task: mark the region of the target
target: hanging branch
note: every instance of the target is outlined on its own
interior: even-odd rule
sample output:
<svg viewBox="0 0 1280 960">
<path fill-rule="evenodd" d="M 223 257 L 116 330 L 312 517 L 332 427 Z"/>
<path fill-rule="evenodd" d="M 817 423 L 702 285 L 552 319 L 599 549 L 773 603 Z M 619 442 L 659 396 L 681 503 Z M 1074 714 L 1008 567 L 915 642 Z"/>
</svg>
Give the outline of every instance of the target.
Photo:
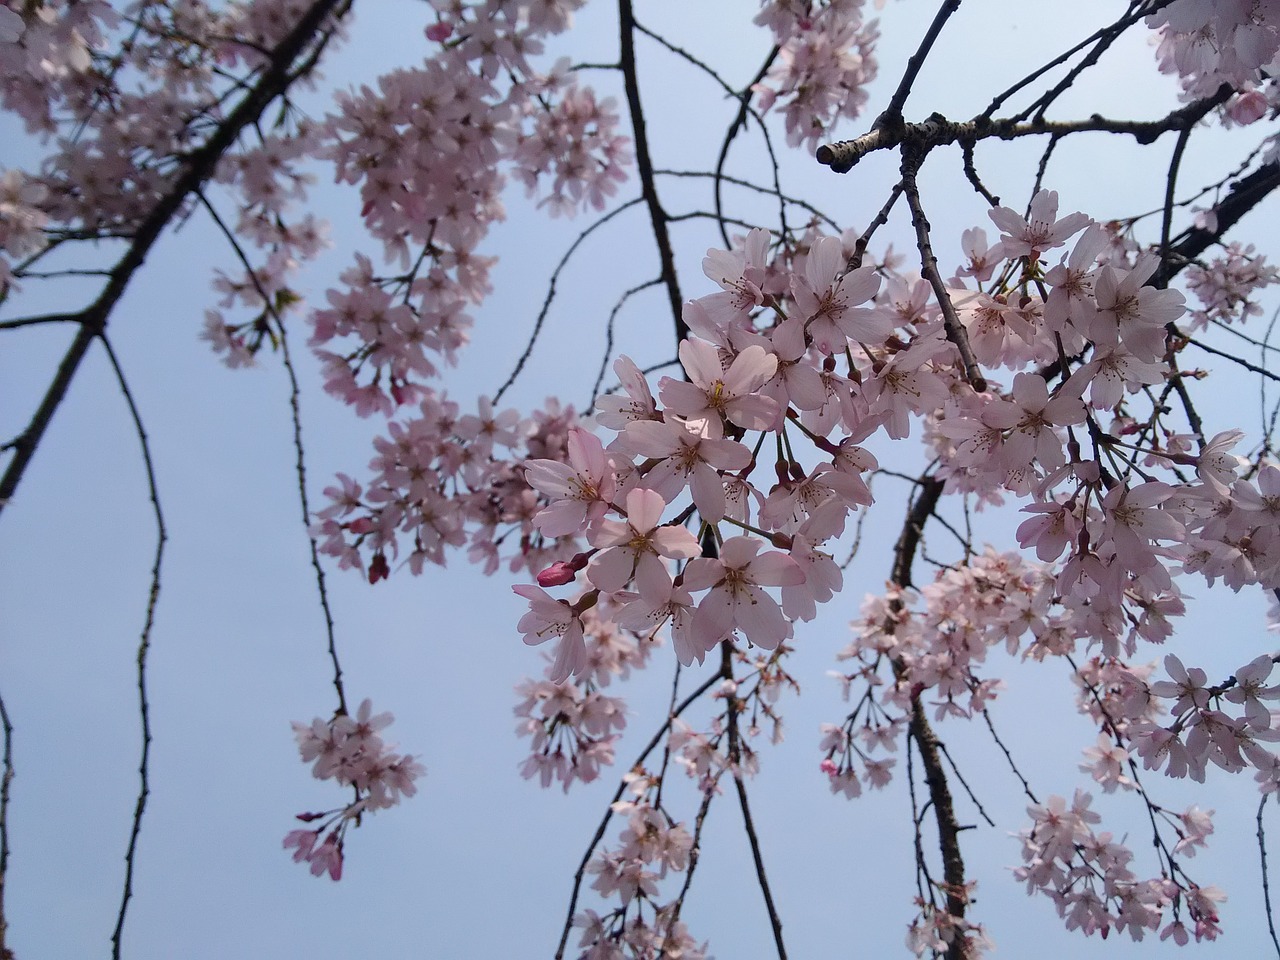
<svg viewBox="0 0 1280 960">
<path fill-rule="evenodd" d="M 782 935 L 782 922 L 775 905 L 767 877 L 759 840 L 750 811 L 747 794 L 740 765 L 741 751 L 738 719 L 739 699 L 730 694 L 726 699 L 726 725 L 728 737 L 728 760 L 743 817 L 744 827 L 752 854 L 756 877 L 762 893 L 769 919 L 778 959 L 785 960 L 787 955 Z M 732 659 L 734 650 L 731 642 L 727 640 L 721 643 L 721 667 L 716 679 L 733 683 Z"/>
<path fill-rule="evenodd" d="M 1263 813 L 1269 794 L 1263 793 L 1260 800 L 1256 816 L 1257 829 L 1256 834 L 1260 858 L 1261 874 L 1261 883 L 1268 930 L 1269 934 L 1278 956 L 1280 956 L 1280 940 L 1277 936 L 1272 908 L 1267 863 L 1267 857 L 1263 819 Z"/>
<path fill-rule="evenodd" d="M 531 356 L 552 303 L 556 295 L 559 276 L 580 245 L 596 230 L 626 210 L 641 203 L 643 198 L 635 198 L 624 203 L 600 217 L 579 234 L 563 255 L 552 272 L 542 306 L 538 314 L 526 345 L 508 377 L 493 395 L 493 404 L 497 403 L 518 377 Z"/>
<path fill-rule="evenodd" d="M 149 762 L 152 739 L 147 684 L 147 663 L 161 586 L 161 572 L 165 546 L 168 538 L 147 434 L 126 377 L 108 338 L 102 333 L 100 338 L 128 408 L 140 446 L 156 531 L 156 541 L 145 615 L 136 655 L 136 680 L 141 728 L 141 753 L 138 770 L 140 780 L 125 858 L 125 875 L 121 900 L 112 937 L 112 960 L 120 960 L 123 931 L 129 903 L 133 893 L 133 879 L 138 841 L 149 794 Z M 7 723 L 6 719 L 6 756 L 7 752 Z M 8 768 L 6 764 L 6 790 Z"/>
<path fill-rule="evenodd" d="M 216 209 L 203 192 L 199 190 L 198 198 L 214 223 L 223 234 L 264 304 L 264 309 L 275 321 L 284 366 L 290 382 L 290 403 L 297 482 L 304 529 L 308 539 L 311 564 L 314 572 L 320 604 L 326 627 L 327 649 L 333 670 L 333 682 L 338 700 L 336 715 L 344 715 L 348 713 L 340 663 L 336 647 L 336 628 L 328 598 L 326 578 L 319 557 L 318 542 L 311 530 L 311 514 L 306 486 L 305 452 L 303 443 L 300 408 L 300 386 L 289 349 L 286 327 L 275 301 L 264 288 L 245 251 Z"/>
<path fill-rule="evenodd" d="M 912 222 L 916 235 L 922 275 L 929 282 L 941 309 L 947 338 L 959 352 L 966 380 L 977 393 L 985 392 L 987 384 L 970 346 L 963 325 L 960 321 L 937 267 L 937 261 L 932 249 L 929 233 L 930 227 L 919 196 L 916 174 L 924 158 L 924 153 L 904 147 L 901 168 L 903 190 L 912 213 Z"/>
<path fill-rule="evenodd" d="M 778 163 L 770 134 L 761 117 L 749 104 L 752 90 L 765 76 L 780 52 L 780 48 L 775 45 L 768 54 L 755 76 L 741 92 L 734 89 L 711 67 L 699 58 L 636 21 L 635 28 L 674 54 L 708 75 L 730 98 L 739 102 L 739 110 L 727 130 L 715 168 L 713 190 L 717 218 L 723 217 L 722 192 L 723 181 L 732 181 L 723 172 L 730 146 L 739 131 L 745 129 L 748 115 L 759 125 L 772 164 L 774 185 L 772 190 L 759 189 L 779 198 L 781 234 L 787 234 L 785 199 L 781 190 Z M 720 229 L 722 240 L 727 249 L 732 245 L 720 219 Z"/>
<path fill-rule="evenodd" d="M 620 799 L 627 788 L 628 782 L 624 780 L 618 786 L 593 836 L 575 873 L 567 914 L 554 960 L 563 960 L 581 887 L 591 856 L 601 840 L 614 814 L 613 805 Z M 722 681 L 720 674 L 713 674 L 671 710 L 666 720 L 659 728 L 639 754 L 631 769 L 640 767 L 669 731 L 672 721 L 710 689 Z"/>
<path fill-rule="evenodd" d="M 946 897 L 948 914 L 963 919 L 967 908 L 965 867 L 959 843 L 960 826 L 955 815 L 953 802 L 941 756 L 940 744 L 928 720 L 919 693 L 912 695 L 908 735 L 918 749 L 934 814 L 943 866 L 943 890 Z M 920 478 L 916 497 L 905 519 L 895 548 L 891 582 L 902 591 L 912 586 L 912 566 L 919 549 L 925 523 L 935 511 L 944 489 L 944 481 L 927 474 Z M 967 938 L 958 935 L 948 946 L 947 960 L 968 960 Z M 896 657 L 893 664 L 895 679 L 902 683 L 906 676 L 906 665 Z M 889 604 L 894 615 L 905 607 L 898 596 Z"/>
<path fill-rule="evenodd" d="M 15 773 L 12 747 L 13 729 L 3 697 L 0 695 L 0 726 L 3 732 L 3 768 L 0 774 L 0 960 L 10 960 L 12 953 L 7 947 L 8 916 L 5 905 L 5 895 L 9 849 L 8 817 L 11 785 Z"/>
<path fill-rule="evenodd" d="M 290 69 L 296 60 L 312 45 L 332 31 L 351 6 L 352 0 L 316 0 L 272 53 L 271 61 L 261 76 L 205 142 L 187 157 L 171 188 L 157 201 L 155 207 L 138 225 L 127 252 L 110 272 L 110 279 L 95 301 L 74 316 L 80 327 L 57 368 L 53 380 L 23 433 L 10 444 L 14 455 L 0 480 L 0 512 L 13 496 L 56 410 L 61 404 L 93 340 L 103 332 L 116 305 L 166 227 L 180 214 L 188 198 L 212 177 L 219 162 L 246 128 L 257 124 L 269 105 L 299 79 Z"/>
<path fill-rule="evenodd" d="M 683 299 L 680 291 L 667 224 L 667 216 L 659 201 L 639 90 L 634 44 L 635 23 L 631 0 L 619 0 L 620 56 L 626 97 L 632 122 L 637 170 L 641 181 L 643 198 L 649 211 L 652 231 L 658 251 L 661 268 L 660 275 L 666 287 L 677 341 L 688 339 L 689 331 L 682 315 Z"/>
<path fill-rule="evenodd" d="M 599 395 L 608 366 L 608 362 L 613 353 L 614 333 L 615 322 L 618 314 L 624 305 L 636 294 L 644 290 L 662 283 L 661 278 L 649 280 L 628 289 L 618 299 L 611 310 L 606 325 L 606 343 L 602 354 L 600 367 L 592 389 L 590 400 L 586 406 L 585 410 L 592 410 Z"/>
</svg>

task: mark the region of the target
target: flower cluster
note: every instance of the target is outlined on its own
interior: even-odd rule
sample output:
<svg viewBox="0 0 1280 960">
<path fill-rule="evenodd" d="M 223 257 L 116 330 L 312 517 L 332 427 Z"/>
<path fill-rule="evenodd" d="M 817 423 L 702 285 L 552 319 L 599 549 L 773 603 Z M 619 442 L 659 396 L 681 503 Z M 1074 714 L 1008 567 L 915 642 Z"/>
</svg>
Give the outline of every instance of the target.
<svg viewBox="0 0 1280 960">
<path fill-rule="evenodd" d="M 1210 3 L 1199 0 L 1175 0 L 1146 17 L 1147 26 L 1161 31 L 1157 55 L 1161 71 L 1178 74 L 1187 98 L 1209 97 L 1224 83 L 1239 90 L 1258 81 L 1261 70 L 1274 74 L 1274 59 L 1280 51 L 1280 26 L 1273 15 L 1255 9 L 1262 5 L 1246 2 Z"/>
<path fill-rule="evenodd" d="M 312 874 L 318 876 L 327 871 L 334 881 L 342 877 L 344 836 L 352 823 L 358 824 L 363 815 L 394 806 L 417 792 L 416 780 L 425 774 L 425 768 L 411 756 L 398 754 L 378 734 L 394 720 L 391 713 L 373 714 L 370 700 L 365 699 L 354 717 L 342 712 L 327 722 L 317 717 L 310 725 L 294 722 L 293 727 L 302 760 L 313 764 L 312 773 L 318 780 L 333 779 L 340 785 L 355 789 L 355 799 L 342 807 L 322 812 L 298 814 L 298 819 L 308 823 L 319 822 L 315 828 L 293 830 L 286 835 L 283 844 L 286 849 L 293 848 L 295 862 L 309 862 Z"/>
<path fill-rule="evenodd" d="M 579 944 L 583 960 L 647 960 L 654 957 L 684 957 L 702 960 L 706 957 L 706 944 L 698 945 L 679 918 L 680 900 L 664 903 L 659 901 L 659 882 L 670 873 L 684 873 L 689 867 L 694 840 L 682 823 L 673 821 L 652 798 L 656 782 L 642 774 L 631 774 L 628 779 L 633 798 L 614 802 L 611 813 L 626 817 L 626 827 L 621 831 L 615 849 L 600 847 L 587 865 L 587 872 L 595 878 L 590 885 L 603 899 L 618 898 L 619 905 L 605 913 L 589 908 L 574 915 L 572 924 L 584 930 Z"/>
<path fill-rule="evenodd" d="M 45 189 L 40 183 L 31 180 L 19 170 L 4 170 L 0 175 L 0 297 L 10 285 L 10 258 L 20 259 L 44 247 L 46 240 L 43 230 L 48 218 L 39 206 L 45 195 Z"/>
<path fill-rule="evenodd" d="M 1181 871 L 1152 879 L 1140 879 L 1129 869 L 1134 853 L 1108 832 L 1096 832 L 1093 828 L 1101 819 L 1091 808 L 1092 797 L 1078 790 L 1070 804 L 1059 795 L 1027 808 L 1034 824 L 1021 833 L 1024 865 L 1015 870 L 1015 877 L 1025 883 L 1029 894 L 1044 893 L 1052 898 L 1068 929 L 1078 929 L 1087 935 L 1098 933 L 1105 937 L 1112 929 L 1129 934 L 1134 941 L 1142 940 L 1147 932 L 1160 930 L 1160 938 L 1186 944 L 1190 937 L 1213 940 L 1219 934 L 1217 905 L 1226 897 L 1217 887 L 1195 885 Z M 1180 817 L 1194 832 L 1186 851 L 1213 828 L 1203 813 L 1194 808 Z M 1183 910 L 1191 924 L 1190 932 L 1182 916 Z"/>
<path fill-rule="evenodd" d="M 536 194 L 544 177 L 551 180 L 550 192 L 541 202 L 553 216 L 564 214 L 573 215 L 582 205 L 601 210 L 627 176 L 626 169 L 631 160 L 630 139 L 615 132 L 619 120 L 612 97 L 598 102 L 593 91 L 568 81 L 563 70 L 557 70 L 541 86 L 539 98 L 527 100 L 524 110 L 532 117 L 532 128 L 520 136 L 513 160 L 516 175 L 525 185 L 530 196 Z"/>
<path fill-rule="evenodd" d="M 1225 247 L 1224 252 L 1204 265 L 1193 264 L 1186 269 L 1186 282 L 1189 289 L 1201 303 L 1201 307 L 1190 312 L 1193 327 L 1202 327 L 1210 323 L 1230 323 L 1261 315 L 1262 308 L 1256 297 L 1257 291 L 1280 280 L 1280 274 L 1275 267 L 1267 263 L 1265 256 L 1255 253 L 1253 246 L 1231 243 Z"/>
<path fill-rule="evenodd" d="M 510 170 L 532 192 L 546 190 L 543 202 L 555 213 L 572 213 L 581 206 L 599 209 L 614 194 L 630 160 L 629 140 L 615 133 L 618 120 L 611 103 L 571 80 L 563 63 L 540 75 L 527 58 L 541 51 L 541 36 L 567 28 L 578 2 L 461 4 L 433 2 L 442 20 L 428 29 L 428 37 L 446 40 L 419 67 L 386 73 L 376 85 L 342 95 L 320 134 L 339 181 L 359 186 L 365 226 L 399 270 L 380 276 L 363 257 L 341 275 L 342 288 L 328 292 L 328 306 L 314 313 L 311 344 L 326 367 L 326 389 L 363 414 L 391 415 L 400 405 L 423 399 L 441 361 L 452 364 L 474 321 L 469 312 L 488 295 L 491 260 L 477 251 L 493 224 L 506 216 L 500 199 Z"/>
<path fill-rule="evenodd" d="M 814 148 L 821 139 L 828 137 L 839 118 L 857 118 L 869 98 L 865 88 L 876 76 L 878 67 L 873 53 L 879 36 L 876 21 L 863 20 L 864 0 L 830 0 L 818 3 L 796 3 L 785 0 L 767 0 L 754 22 L 770 29 L 779 48 L 778 62 L 754 89 L 762 112 L 777 108 L 783 112 L 788 145 Z"/>
<path fill-rule="evenodd" d="M 520 769 L 526 779 L 538 778 L 543 788 L 558 780 L 566 792 L 575 780 L 587 783 L 597 778 L 601 767 L 613 764 L 614 746 L 627 720 L 624 700 L 600 692 L 615 679 L 625 679 L 633 668 L 643 668 L 654 642 L 651 638 L 634 638 L 594 611 L 587 611 L 582 618 L 588 667 L 575 682 L 527 679 L 515 689 L 521 698 L 514 711 L 519 719 L 517 734 L 530 737 L 531 754 Z M 547 672 L 556 671 L 553 663 Z"/>
<path fill-rule="evenodd" d="M 959 955 L 978 959 L 994 946 L 981 924 L 976 924 L 927 902 L 917 898 L 920 910 L 909 926 L 905 945 L 918 957 L 930 956 L 935 957 L 944 956 L 960 945 Z M 975 884 L 969 884 L 964 892 L 965 901 L 972 899 L 972 889 Z"/>
</svg>

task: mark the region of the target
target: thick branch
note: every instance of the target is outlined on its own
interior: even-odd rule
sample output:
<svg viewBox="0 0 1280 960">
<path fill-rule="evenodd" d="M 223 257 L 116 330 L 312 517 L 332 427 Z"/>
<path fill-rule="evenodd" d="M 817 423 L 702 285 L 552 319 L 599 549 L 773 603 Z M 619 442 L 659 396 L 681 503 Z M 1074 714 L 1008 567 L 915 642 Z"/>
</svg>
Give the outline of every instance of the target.
<svg viewBox="0 0 1280 960">
<path fill-rule="evenodd" d="M 1202 119 L 1212 108 L 1224 102 L 1230 91 L 1225 88 L 1213 96 L 1187 105 L 1156 121 L 1115 120 L 1096 114 L 1082 121 L 1051 122 L 1040 119 L 1022 123 L 1011 120 L 993 120 L 983 117 L 961 122 L 951 121 L 936 112 L 923 122 L 878 127 L 855 139 L 819 146 L 815 159 L 838 173 L 847 173 L 864 156 L 874 151 L 894 148 L 909 138 L 928 148 L 955 143 L 971 143 L 988 139 L 1012 140 L 1030 136 L 1050 135 L 1059 137 L 1080 132 L 1106 132 L 1133 136 L 1141 144 L 1150 144 L 1167 132 L 1185 129 Z"/>
<path fill-rule="evenodd" d="M 329 17 L 340 18 L 349 10 L 352 0 L 317 0 L 275 50 L 270 64 L 243 99 L 203 145 L 188 156 L 172 186 L 137 228 L 127 252 L 111 271 L 108 283 L 95 301 L 76 316 L 81 326 L 58 367 L 50 386 L 25 431 L 12 444 L 14 455 L 0 481 L 0 512 L 11 499 L 56 410 L 65 397 L 91 342 L 105 329 L 112 312 L 166 226 L 179 214 L 186 200 L 212 176 L 220 159 L 234 144 L 242 131 L 259 120 L 266 108 L 298 78 L 289 70 L 296 60 L 317 38 Z"/>
<path fill-rule="evenodd" d="M 660 275 L 667 290 L 678 342 L 688 338 L 689 332 L 682 316 L 683 301 L 679 287 L 667 224 L 667 216 L 659 201 L 639 91 L 634 44 L 635 22 L 630 0 L 619 0 L 620 40 L 620 61 L 624 78 L 625 93 L 631 117 L 635 145 L 637 170 L 641 181 L 642 195 L 650 214 L 652 228 L 660 260 Z"/>
<path fill-rule="evenodd" d="M 960 826 L 957 821 L 937 738 L 932 730 L 919 695 L 911 697 L 911 717 L 907 733 L 918 747 L 925 772 L 925 780 L 933 807 L 944 871 L 944 888 L 948 913 L 957 918 L 964 918 L 967 905 L 964 862 L 959 843 Z M 932 476 L 923 476 L 916 497 L 906 517 L 895 548 L 891 581 L 901 589 L 912 585 L 911 570 L 919 548 L 924 525 L 937 506 L 944 488 L 944 481 Z M 948 947 L 947 960 L 968 960 L 967 937 L 958 935 Z M 895 658 L 893 665 L 895 677 L 900 683 L 906 676 L 905 664 Z M 895 614 L 902 609 L 901 599 L 895 599 L 891 605 Z"/>
</svg>

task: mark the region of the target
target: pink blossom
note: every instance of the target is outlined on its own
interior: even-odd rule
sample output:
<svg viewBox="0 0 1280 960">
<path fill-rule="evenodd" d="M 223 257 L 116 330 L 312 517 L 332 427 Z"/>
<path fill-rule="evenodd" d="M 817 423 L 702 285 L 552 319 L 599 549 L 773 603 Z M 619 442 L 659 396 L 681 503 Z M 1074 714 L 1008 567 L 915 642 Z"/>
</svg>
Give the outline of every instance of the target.
<svg viewBox="0 0 1280 960">
<path fill-rule="evenodd" d="M 1001 253 L 1005 258 L 1024 257 L 1038 259 L 1044 251 L 1064 244 L 1066 240 L 1089 224 L 1091 218 L 1077 211 L 1058 220 L 1058 195 L 1056 191 L 1040 190 L 1031 201 L 1028 215 L 1025 219 L 1010 208 L 1000 207 L 988 211 L 989 218 L 1002 230 Z"/>
<path fill-rule="evenodd" d="M 791 626 L 775 601 L 761 587 L 796 585 L 804 581 L 804 573 L 792 558 L 783 553 L 770 551 L 758 555 L 762 542 L 752 537 L 734 537 L 722 543 L 719 558 L 695 558 L 687 564 L 684 575 L 685 586 L 691 591 L 712 588 L 699 604 L 694 619 L 694 634 L 705 646 L 727 638 L 734 629 L 740 629 L 753 644 L 771 650 L 791 634 Z"/>
<path fill-rule="evenodd" d="M 526 461 L 525 474 L 529 484 L 552 499 L 552 503 L 538 514 L 533 523 L 547 536 L 558 537 L 576 534 L 586 525 L 596 522 L 607 509 L 616 487 L 615 473 L 599 439 L 583 429 L 573 428 L 568 433 L 568 464 L 542 459 Z"/>
<path fill-rule="evenodd" d="M 687 339 L 680 343 L 679 352 L 681 361 L 689 375 L 690 382 L 664 378 L 659 384 L 661 401 L 672 412 L 687 420 L 705 422 L 708 436 L 715 438 L 723 437 L 723 423 L 727 421 L 745 429 L 764 430 L 772 427 L 779 413 L 778 405 L 772 400 L 755 392 L 776 373 L 777 357 L 758 345 L 749 346 L 735 357 L 727 370 L 722 366 L 716 347 L 704 341 Z"/>
<path fill-rule="evenodd" d="M 878 345 L 889 335 L 892 326 L 879 313 L 868 309 L 855 309 L 856 305 L 870 300 L 879 289 L 880 281 L 874 267 L 866 266 L 846 272 L 843 248 L 839 238 L 827 236 L 814 241 L 805 260 L 805 275 L 792 275 L 792 294 L 813 344 L 821 352 L 828 355 L 842 353 L 849 341 Z"/>
<path fill-rule="evenodd" d="M 514 585 L 513 591 L 530 601 L 530 609 L 520 620 L 517 627 L 527 645 L 537 645 L 553 638 L 559 638 L 550 675 L 555 683 L 586 670 L 587 662 L 582 623 L 577 613 L 568 602 L 553 598 L 539 587 L 531 585 Z"/>
<path fill-rule="evenodd" d="M 726 500 L 722 472 L 745 469 L 752 461 L 751 453 L 745 446 L 733 440 L 705 436 L 686 421 L 673 417 L 666 421 L 638 420 L 629 424 L 618 442 L 621 449 L 657 461 L 644 474 L 643 483 L 671 503 L 688 484 L 702 519 L 709 523 L 717 523 L 724 517 Z"/>
<path fill-rule="evenodd" d="M 587 575 L 595 586 L 609 593 L 618 591 L 646 565 L 663 567 L 660 558 L 680 560 L 695 557 L 701 552 L 696 538 L 685 527 L 672 525 L 658 526 L 667 502 L 654 490 L 636 488 L 626 494 L 626 522 L 602 520 L 590 536 L 591 544 L 600 549 L 587 567 Z"/>
</svg>

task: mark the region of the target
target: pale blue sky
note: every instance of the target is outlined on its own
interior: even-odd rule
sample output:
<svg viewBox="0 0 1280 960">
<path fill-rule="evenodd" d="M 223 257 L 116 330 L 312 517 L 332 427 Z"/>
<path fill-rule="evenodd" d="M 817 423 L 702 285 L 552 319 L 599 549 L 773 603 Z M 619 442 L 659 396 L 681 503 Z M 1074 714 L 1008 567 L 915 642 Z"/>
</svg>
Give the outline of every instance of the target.
<svg viewBox="0 0 1280 960">
<path fill-rule="evenodd" d="M 111 325 L 151 436 L 171 536 L 152 656 L 153 790 L 142 837 L 125 953 L 132 960 L 201 960 L 231 956 L 551 957 L 576 866 L 617 781 L 611 775 L 566 797 L 520 780 L 511 687 L 542 664 L 513 629 L 522 607 L 505 576 L 484 579 L 457 556 L 448 568 L 369 587 L 354 573 L 329 576 L 349 696 L 397 714 L 389 735 L 429 767 L 418 797 L 350 834 L 343 882 L 313 879 L 279 848 L 294 813 L 338 802 L 298 761 L 288 724 L 333 710 L 323 633 L 296 503 L 286 377 L 269 356 L 258 371 L 225 371 L 198 338 L 211 263 L 231 258 L 197 220 L 162 244 Z M 11 944 L 22 959 L 107 956 L 136 785 L 137 731 L 132 664 L 151 564 L 152 528 L 136 439 L 103 357 L 94 353 L 53 425 L 0 529 L 0 685 L 16 728 L 9 899 Z M 903 780 L 854 802 L 831 797 L 818 767 L 818 723 L 843 716 L 837 684 L 825 677 L 864 592 L 881 588 L 901 513 L 902 484 L 883 478 L 862 553 L 828 614 L 798 631 L 792 667 L 804 694 L 784 700 L 788 741 L 762 750 L 762 775 L 752 784 L 754 811 L 793 958 L 898 956 L 913 908 L 909 812 Z M 1154 946 L 1067 936 L 1047 899 L 1028 899 L 1004 869 L 1019 862 L 1013 833 L 1025 824 L 1019 790 L 980 729 L 952 723 L 940 730 L 999 826 L 964 833 L 966 857 L 980 884 L 974 917 L 987 924 L 1002 956 L 1151 955 Z M 963 7 L 918 84 L 907 115 L 975 113 L 993 91 L 1089 29 L 1114 3 L 977 3 Z M 506 401 L 527 407 L 553 391 L 582 407 L 604 342 L 598 323 L 622 291 L 656 273 L 640 209 L 601 230 L 567 272 L 531 369 Z M 473 347 L 448 382 L 460 403 L 503 382 L 540 304 L 548 272 L 586 220 L 548 222 L 513 193 L 509 215 L 483 250 L 501 257 L 494 298 L 479 312 Z M 1266 935 L 1258 908 L 1253 783 L 1212 773 L 1203 793 L 1148 777 L 1156 796 L 1178 810 L 1192 799 L 1219 812 L 1212 850 L 1191 862 L 1194 877 L 1228 888 L 1224 941 L 1192 955 L 1260 956 Z M 765 956 L 768 935 L 735 804 L 728 795 L 715 804 L 686 920 L 720 959 Z M 1079 786 L 1079 750 L 1093 738 L 1073 709 L 1064 669 L 1009 667 L 1010 689 L 993 708 L 1041 797 Z M 1103 136 L 1059 154 L 1048 179 L 1068 208 L 1107 218 L 1156 206 L 1169 147 L 1165 141 L 1145 153 Z M 645 43 L 642 79 L 658 167 L 710 167 L 728 109 L 715 90 Z M 764 34 L 737 20 L 750 4 L 649 3 L 640 14 L 743 83 L 768 45 Z M 1187 621 L 1176 648 L 1224 675 L 1275 642 L 1262 631 L 1262 598 L 1216 590 Z M 337 470 L 363 475 L 370 429 L 323 394 L 299 323 L 292 338 L 302 369 L 313 498 Z M 384 0 L 374 17 L 365 12 L 329 75 L 360 82 L 423 53 L 421 3 Z M 876 156 L 842 179 L 797 153 L 785 165 L 790 189 L 813 197 L 845 224 L 864 226 L 896 176 L 896 159 Z M 1156 76 L 1151 53 L 1138 39 L 1118 54 L 1074 112 L 1156 117 L 1173 105 L 1172 82 Z M 6 333 L 0 360 L 0 432 L 9 435 L 58 354 L 64 331 Z M 987 220 L 951 152 L 931 159 L 921 179 L 944 265 L 957 262 L 959 230 Z M 625 691 L 634 709 L 614 773 L 621 774 L 659 720 L 674 664 L 668 647 Z M 881 72 L 869 110 L 879 110 L 933 9 L 904 1 L 884 11 Z M 662 297 L 642 295 L 619 318 L 618 345 L 644 365 L 673 352 Z M 1017 145 L 979 152 L 989 185 L 1016 207 L 1027 201 L 1035 155 Z M 333 221 L 337 248 L 307 274 L 313 292 L 348 261 L 358 200 L 321 186 L 314 195 Z M 676 227 L 684 295 L 709 292 L 698 265 L 714 234 L 703 224 Z M 1227 367 L 1205 416 L 1224 428 L 1242 405 L 1256 430 L 1256 388 L 1230 394 L 1240 379 Z M 577 59 L 608 60 L 617 44 L 607 4 L 579 17 L 589 41 L 571 48 Z M 1240 152 L 1220 141 L 1192 149 L 1182 183 L 1203 183 Z M 1100 803 L 1145 857 L 1145 815 L 1130 797 Z M 670 185 L 669 210 L 710 208 L 705 193 Z M 912 467 L 920 457 L 911 444 L 876 447 L 883 463 Z M 1274 230 L 1255 215 L 1239 235 L 1274 250 Z M 1008 541 L 1010 518 L 980 517 L 981 528 Z M 882 235 L 911 248 L 901 219 Z M 692 815 L 697 800 L 687 791 L 672 807 Z"/>
</svg>

